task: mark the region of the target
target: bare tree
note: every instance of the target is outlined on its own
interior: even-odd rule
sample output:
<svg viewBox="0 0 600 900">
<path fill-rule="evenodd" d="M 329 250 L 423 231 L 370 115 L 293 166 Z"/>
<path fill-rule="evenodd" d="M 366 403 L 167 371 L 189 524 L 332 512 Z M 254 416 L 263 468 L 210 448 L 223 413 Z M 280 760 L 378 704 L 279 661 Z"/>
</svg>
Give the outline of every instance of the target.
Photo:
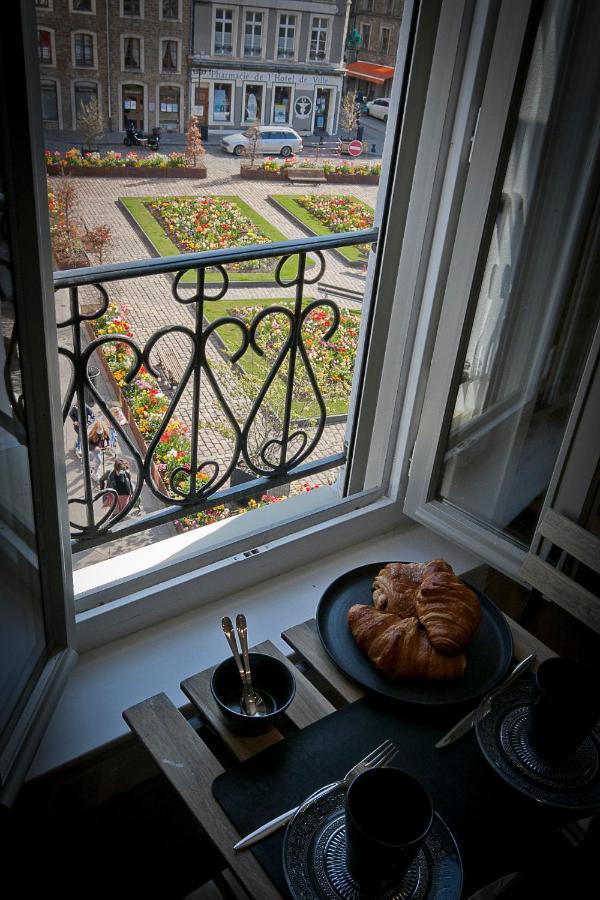
<svg viewBox="0 0 600 900">
<path fill-rule="evenodd" d="M 191 115 L 188 126 L 186 148 L 185 152 L 186 160 L 191 167 L 197 167 L 206 153 L 201 137 L 198 125 L 198 118 Z"/>
<path fill-rule="evenodd" d="M 342 99 L 340 107 L 340 127 L 343 135 L 353 137 L 359 122 L 360 114 L 359 106 L 357 102 L 357 98 L 355 93 L 347 93 Z"/>
<path fill-rule="evenodd" d="M 97 99 L 93 97 L 87 104 L 81 101 L 81 111 L 79 117 L 80 128 L 83 132 L 87 148 L 90 149 L 94 148 L 104 133 L 104 129 Z"/>
<path fill-rule="evenodd" d="M 254 169 L 257 153 L 258 155 L 258 146 L 260 138 L 260 130 L 258 124 L 251 124 L 245 133 L 245 135 L 248 139 L 249 143 L 244 150 L 244 154 L 250 161 L 250 167 Z"/>
<path fill-rule="evenodd" d="M 98 264 L 103 265 L 105 251 L 112 245 L 112 234 L 109 225 L 99 225 L 92 229 L 85 228 L 85 233 L 82 238 L 82 242 L 85 249 L 89 254 L 97 257 Z"/>
</svg>

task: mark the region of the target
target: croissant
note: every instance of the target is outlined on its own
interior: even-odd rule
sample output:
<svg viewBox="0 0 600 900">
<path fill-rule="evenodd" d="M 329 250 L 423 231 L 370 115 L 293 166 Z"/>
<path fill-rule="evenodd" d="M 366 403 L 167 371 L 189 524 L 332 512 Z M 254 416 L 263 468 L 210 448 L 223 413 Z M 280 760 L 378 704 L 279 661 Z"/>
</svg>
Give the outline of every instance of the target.
<svg viewBox="0 0 600 900">
<path fill-rule="evenodd" d="M 423 579 L 436 572 L 454 572 L 449 564 L 440 559 L 435 559 L 425 563 L 388 563 L 373 580 L 373 602 L 375 607 L 380 610 L 395 613 L 403 618 L 415 615 L 415 607 L 417 595 Z"/>
<path fill-rule="evenodd" d="M 415 606 L 416 616 L 425 629 L 429 640 L 435 649 L 441 653 L 451 655 L 460 653 L 470 642 L 481 621 L 480 603 L 476 595 L 452 572 L 437 571 L 427 575 L 423 580 L 417 593 Z"/>
<path fill-rule="evenodd" d="M 369 605 L 355 604 L 348 610 L 348 621 L 353 635 L 360 648 L 365 652 L 378 669 L 393 678 L 402 677 L 425 678 L 435 680 L 446 680 L 460 677 L 464 672 L 467 663 L 464 654 L 448 656 L 438 652 L 431 644 L 425 631 L 415 616 L 402 618 L 395 614 L 381 611 Z"/>
</svg>

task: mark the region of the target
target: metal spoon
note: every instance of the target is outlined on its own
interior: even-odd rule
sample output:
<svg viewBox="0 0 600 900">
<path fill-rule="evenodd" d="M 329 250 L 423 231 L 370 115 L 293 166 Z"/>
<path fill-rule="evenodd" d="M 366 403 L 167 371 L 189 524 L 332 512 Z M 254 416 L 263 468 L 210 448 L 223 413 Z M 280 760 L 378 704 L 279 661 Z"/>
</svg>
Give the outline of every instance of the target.
<svg viewBox="0 0 600 900">
<path fill-rule="evenodd" d="M 222 629 L 228 642 L 236 664 L 243 686 L 245 685 L 245 668 L 239 653 L 235 637 L 233 625 L 230 618 L 226 616 L 222 618 Z"/>
<path fill-rule="evenodd" d="M 247 624 L 245 615 L 240 613 L 236 618 L 236 626 L 242 650 L 243 663 L 245 671 L 244 688 L 242 698 L 243 707 L 248 715 L 252 716 L 257 715 L 264 715 L 267 711 L 266 705 L 264 699 L 253 689 L 248 648 L 247 631 Z"/>
</svg>

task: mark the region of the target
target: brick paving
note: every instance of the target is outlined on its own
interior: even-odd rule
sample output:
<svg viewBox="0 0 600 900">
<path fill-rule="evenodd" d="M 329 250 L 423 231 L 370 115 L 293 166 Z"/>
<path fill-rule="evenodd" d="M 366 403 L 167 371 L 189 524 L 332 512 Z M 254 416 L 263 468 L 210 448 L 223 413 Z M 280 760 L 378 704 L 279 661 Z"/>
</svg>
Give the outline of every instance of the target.
<svg viewBox="0 0 600 900">
<path fill-rule="evenodd" d="M 237 195 L 289 238 L 306 236 L 301 228 L 270 203 L 267 196 L 274 193 L 297 194 L 300 188 L 284 182 L 251 181 L 240 179 L 238 159 L 210 150 L 206 157 L 208 177 L 202 180 L 149 178 L 74 178 L 78 193 L 80 218 L 89 229 L 101 224 L 109 225 L 114 240 L 103 262 L 123 262 L 148 258 L 148 248 L 116 202 L 124 196 L 211 195 L 209 194 Z M 107 285 L 110 297 L 118 304 L 128 318 L 135 338 L 141 346 L 157 331 L 166 327 L 193 329 L 193 307 L 175 301 L 171 292 L 171 277 L 163 275 L 114 282 Z M 205 459 L 215 459 L 225 463 L 230 459 L 232 444 L 223 433 L 227 419 L 207 380 L 202 379 L 199 399 L 200 431 L 200 452 Z M 160 339 L 151 357 L 177 383 L 182 376 L 190 353 L 190 340 L 179 330 Z M 345 264 L 334 254 L 327 253 L 323 281 L 351 291 L 361 291 L 364 285 L 364 273 Z M 218 366 L 219 382 L 226 400 L 239 411 L 239 384 L 233 371 L 229 370 L 212 341 L 208 351 L 209 362 Z M 263 288 L 232 284 L 227 295 L 234 305 L 237 300 L 275 299 L 293 295 L 293 290 L 276 287 Z M 374 208 L 378 187 L 374 186 L 345 186 L 325 184 L 302 188 L 304 193 L 317 191 L 322 194 L 351 193 Z M 142 534 L 135 538 L 123 539 L 105 547 L 79 554 L 75 558 L 77 566 L 129 549 L 148 539 Z M 311 459 L 320 458 L 341 451 L 345 426 L 339 423 L 328 425 Z M 192 419 L 193 391 L 189 383 L 179 402 L 175 415 L 190 427 Z M 155 508 L 158 502 L 146 489 L 142 497 L 144 511 Z M 93 302 L 95 291 L 89 288 L 81 290 L 84 301 Z M 320 296 L 314 287 L 306 287 L 306 296 Z M 357 306 L 354 302 L 337 299 L 340 306 Z M 330 481 L 333 473 L 325 473 L 316 480 Z M 181 296 L 189 296 L 191 291 L 184 289 Z M 171 533 L 173 526 L 161 526 Z M 73 473 L 73 489 L 78 477 Z"/>
</svg>

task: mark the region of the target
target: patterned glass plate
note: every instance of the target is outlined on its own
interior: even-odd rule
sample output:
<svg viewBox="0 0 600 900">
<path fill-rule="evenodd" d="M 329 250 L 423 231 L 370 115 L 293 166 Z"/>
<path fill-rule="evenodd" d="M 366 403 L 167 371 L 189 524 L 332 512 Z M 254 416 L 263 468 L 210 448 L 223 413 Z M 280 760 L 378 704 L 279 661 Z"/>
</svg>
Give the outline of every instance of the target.
<svg viewBox="0 0 600 900">
<path fill-rule="evenodd" d="M 339 782 L 329 790 L 318 792 L 305 801 L 289 824 L 284 838 L 283 865 L 289 890 L 294 900 L 404 900 L 458 900 L 462 887 L 462 863 L 454 838 L 446 825 L 437 813 L 424 846 L 415 860 L 400 880 L 388 883 L 376 893 L 366 893 L 351 877 L 346 867 L 344 806 L 347 786 Z"/>
<path fill-rule="evenodd" d="M 591 811 L 600 807 L 600 756 L 597 732 L 587 738 L 572 756 L 559 763 L 550 763 L 538 756 L 529 741 L 527 726 L 532 688 L 530 683 L 516 681 L 491 698 L 490 712 L 476 721 L 476 733 L 481 750 L 489 763 L 504 780 L 522 793 L 543 804 L 553 807 L 577 811 Z"/>
</svg>

